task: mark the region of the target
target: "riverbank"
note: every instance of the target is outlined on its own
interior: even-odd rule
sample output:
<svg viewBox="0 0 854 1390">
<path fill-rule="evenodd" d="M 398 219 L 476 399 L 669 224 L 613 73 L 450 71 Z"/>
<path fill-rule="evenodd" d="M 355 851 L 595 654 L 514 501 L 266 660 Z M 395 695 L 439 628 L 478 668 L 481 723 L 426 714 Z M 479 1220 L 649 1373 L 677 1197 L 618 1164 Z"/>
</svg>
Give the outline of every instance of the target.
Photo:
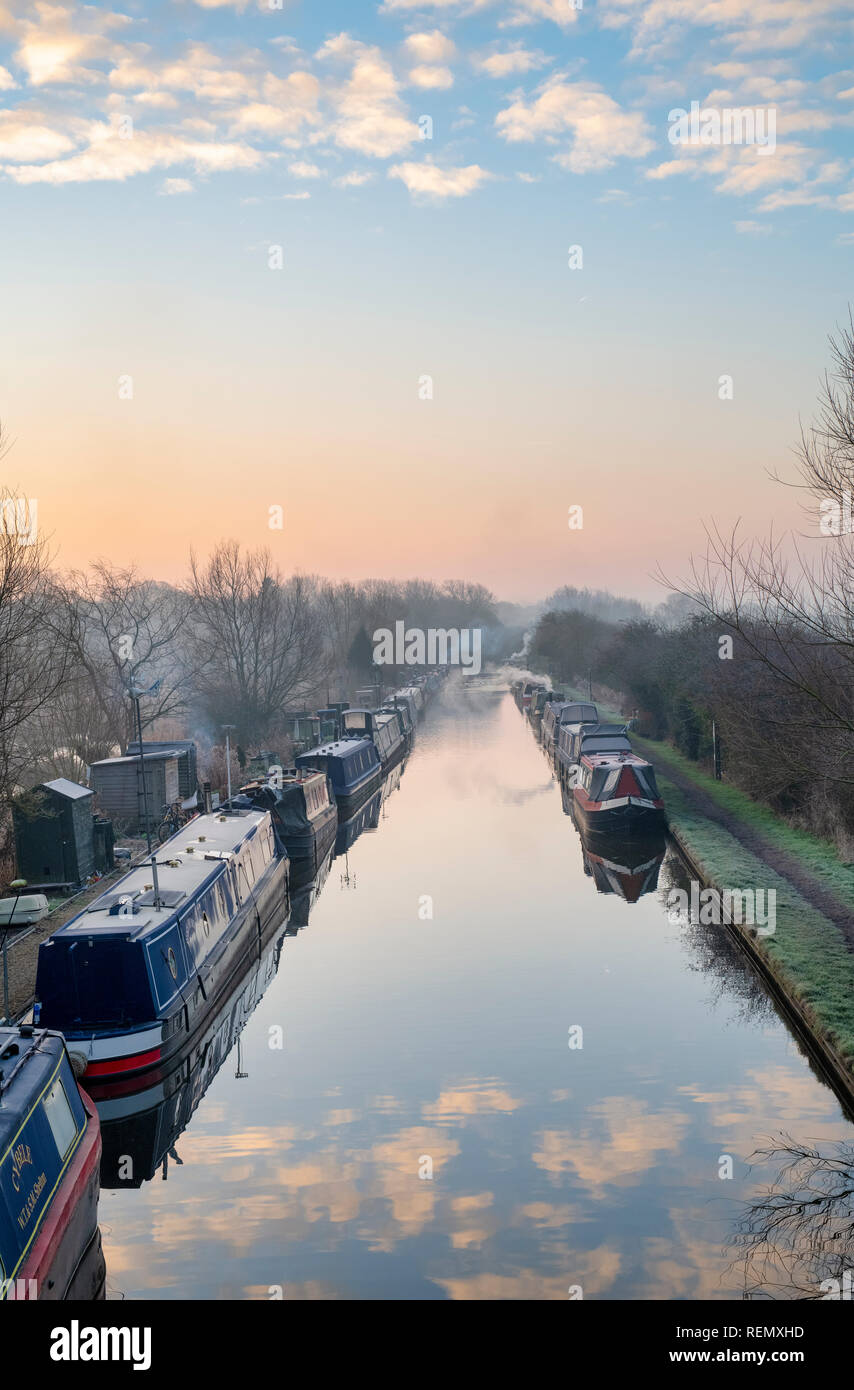
<svg viewBox="0 0 854 1390">
<path fill-rule="evenodd" d="M 797 1019 L 837 1082 L 854 1105 L 854 867 L 840 863 L 832 846 L 794 828 L 736 788 L 714 779 L 667 744 L 631 735 L 633 743 L 655 766 L 671 833 L 688 866 L 703 886 L 719 889 L 773 889 L 776 894 L 776 929 L 772 935 L 760 936 L 748 926 L 731 922 L 730 928 Z M 615 720 L 625 717 L 600 703 L 600 715 Z M 572 690 L 568 698 L 587 698 Z"/>
</svg>

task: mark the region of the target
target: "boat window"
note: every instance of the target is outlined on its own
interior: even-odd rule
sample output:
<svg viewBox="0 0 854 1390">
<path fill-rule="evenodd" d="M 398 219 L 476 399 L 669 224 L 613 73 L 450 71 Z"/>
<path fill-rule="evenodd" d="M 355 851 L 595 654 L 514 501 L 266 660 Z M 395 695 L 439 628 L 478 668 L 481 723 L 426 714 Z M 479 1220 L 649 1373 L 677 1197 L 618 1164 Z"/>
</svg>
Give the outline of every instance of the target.
<svg viewBox="0 0 854 1390">
<path fill-rule="evenodd" d="M 604 736 L 583 738 L 583 752 L 587 754 L 594 752 L 631 752 L 631 744 L 627 738 L 619 736 L 608 737 Z"/>
<path fill-rule="evenodd" d="M 58 1077 L 43 1101 L 43 1109 L 46 1116 L 61 1159 L 64 1160 L 72 1147 L 77 1136 L 77 1128 L 74 1116 L 61 1078 Z"/>
</svg>

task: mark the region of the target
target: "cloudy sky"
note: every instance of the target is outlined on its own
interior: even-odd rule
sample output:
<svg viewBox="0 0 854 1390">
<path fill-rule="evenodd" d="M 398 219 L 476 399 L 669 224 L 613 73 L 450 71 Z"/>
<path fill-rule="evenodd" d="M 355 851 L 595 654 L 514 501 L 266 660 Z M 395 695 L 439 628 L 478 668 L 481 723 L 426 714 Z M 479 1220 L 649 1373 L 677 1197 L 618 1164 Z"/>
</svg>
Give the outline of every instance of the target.
<svg viewBox="0 0 854 1390">
<path fill-rule="evenodd" d="M 742 518 L 753 531 L 800 522 L 791 493 L 768 481 L 768 470 L 790 471 L 800 417 L 809 418 L 827 358 L 826 336 L 847 314 L 854 257 L 854 14 L 848 0 L 576 0 L 315 0 L 152 0 L 119 7 L 0 1 L 1 415 L 14 442 L 3 480 L 39 500 L 39 519 L 68 566 L 105 554 L 170 578 L 183 574 L 190 543 L 203 552 L 222 535 L 273 548 L 283 567 L 332 574 L 479 578 L 507 598 L 530 599 L 568 581 L 657 596 L 650 574 L 660 560 L 677 571 L 702 543 L 702 521 Z M 671 144 L 668 114 L 693 103 L 775 112 L 776 147 Z M 571 506 L 583 507 L 583 530 L 568 528 Z"/>
</svg>

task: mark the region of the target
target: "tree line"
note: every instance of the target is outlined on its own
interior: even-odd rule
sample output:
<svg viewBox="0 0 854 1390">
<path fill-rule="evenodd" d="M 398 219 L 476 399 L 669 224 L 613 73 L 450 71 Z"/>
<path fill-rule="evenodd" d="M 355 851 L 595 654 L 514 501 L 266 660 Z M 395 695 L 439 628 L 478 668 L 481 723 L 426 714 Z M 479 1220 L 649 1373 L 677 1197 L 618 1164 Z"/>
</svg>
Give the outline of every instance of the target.
<svg viewBox="0 0 854 1390">
<path fill-rule="evenodd" d="M 482 585 L 463 581 L 330 581 L 314 575 L 283 574 L 266 549 L 245 549 L 234 541 L 220 541 L 205 559 L 191 553 L 185 583 L 171 585 L 146 576 L 135 567 L 97 561 L 85 572 L 58 569 L 47 537 L 15 525 L 27 503 L 9 490 L 0 492 L 0 824 L 17 792 L 58 776 L 82 782 L 92 762 L 122 752 L 137 735 L 131 688 L 146 691 L 140 702 L 144 737 L 196 737 L 216 770 L 224 725 L 232 726 L 231 745 L 248 755 L 268 747 L 287 754 L 286 712 L 349 698 L 378 674 L 372 663 L 372 632 L 402 619 L 410 626 L 499 628 L 493 595 Z M 386 688 L 399 674 L 386 669 Z"/>
<path fill-rule="evenodd" d="M 797 535 L 744 538 L 739 524 L 707 527 L 705 551 L 692 560 L 688 577 L 680 581 L 658 572 L 671 597 L 654 614 L 615 620 L 604 605 L 577 604 L 567 611 L 555 605 L 538 623 L 529 647 L 529 663 L 544 665 L 557 681 L 593 681 L 621 695 L 626 712 L 638 711 L 639 731 L 670 740 L 689 758 L 710 764 L 713 720 L 724 751 L 724 776 L 800 825 L 835 842 L 845 858 L 854 850 L 854 443 L 854 319 L 830 339 L 830 365 L 822 383 L 817 416 L 800 434 L 795 478 L 774 477 L 776 482 L 800 490 L 805 526 Z"/>
</svg>

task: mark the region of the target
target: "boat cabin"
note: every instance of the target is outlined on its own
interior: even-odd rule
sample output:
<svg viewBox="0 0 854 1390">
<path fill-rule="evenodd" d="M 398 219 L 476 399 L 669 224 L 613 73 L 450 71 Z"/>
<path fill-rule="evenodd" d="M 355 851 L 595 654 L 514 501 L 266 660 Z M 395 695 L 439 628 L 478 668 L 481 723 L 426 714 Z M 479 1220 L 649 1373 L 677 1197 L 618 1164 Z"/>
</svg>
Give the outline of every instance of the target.
<svg viewBox="0 0 854 1390">
<path fill-rule="evenodd" d="M 376 746 L 371 739 L 353 737 L 323 744 L 308 750 L 297 757 L 296 762 L 298 768 L 311 768 L 325 773 L 329 779 L 336 800 L 353 796 L 372 783 L 377 783 L 381 772 L 381 765 Z"/>
</svg>

